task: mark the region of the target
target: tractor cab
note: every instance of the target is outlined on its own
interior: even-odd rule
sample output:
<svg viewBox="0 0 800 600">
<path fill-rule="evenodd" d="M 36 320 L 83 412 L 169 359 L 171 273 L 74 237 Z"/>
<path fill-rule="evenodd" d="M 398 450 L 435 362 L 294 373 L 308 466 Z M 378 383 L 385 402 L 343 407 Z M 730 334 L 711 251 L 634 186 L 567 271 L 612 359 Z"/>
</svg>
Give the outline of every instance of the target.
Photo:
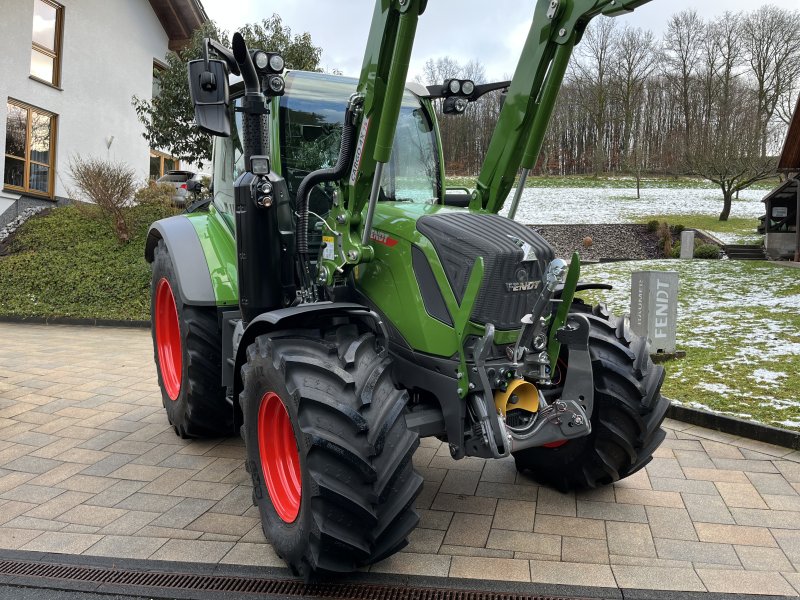
<svg viewBox="0 0 800 600">
<path fill-rule="evenodd" d="M 276 143 L 272 145 L 271 157 L 275 171 L 285 179 L 293 207 L 300 182 L 311 172 L 332 167 L 338 158 L 346 107 L 358 84 L 356 79 L 312 72 L 292 71 L 285 74 L 285 93 L 272 101 L 268 118 L 270 135 Z M 426 204 L 437 204 L 441 202 L 444 178 L 438 129 L 430 100 L 406 89 L 403 95 L 391 159 L 381 178 L 380 200 Z M 244 89 L 242 83 L 231 86 L 231 135 L 227 137 L 215 136 L 213 143 L 213 198 L 215 209 L 227 215 L 233 228 L 234 200 L 234 183 L 245 167 L 241 132 L 243 124 L 242 113 L 235 110 L 241 106 Z M 334 186 L 324 182 L 311 190 L 309 211 L 315 213 L 309 221 L 311 230 L 319 232 L 322 226 L 319 217 L 326 216 L 333 206 Z M 416 85 L 416 92 L 424 94 L 426 88 Z"/>
</svg>

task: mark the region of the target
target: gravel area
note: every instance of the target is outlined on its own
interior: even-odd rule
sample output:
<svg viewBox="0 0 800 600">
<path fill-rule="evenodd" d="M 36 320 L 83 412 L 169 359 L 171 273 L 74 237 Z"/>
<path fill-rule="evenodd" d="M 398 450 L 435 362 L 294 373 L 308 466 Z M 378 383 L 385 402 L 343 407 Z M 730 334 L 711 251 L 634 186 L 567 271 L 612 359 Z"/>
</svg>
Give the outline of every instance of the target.
<svg viewBox="0 0 800 600">
<path fill-rule="evenodd" d="M 642 260 L 660 258 L 657 236 L 648 232 L 645 225 L 629 224 L 576 224 L 574 225 L 529 225 L 549 242 L 554 248 L 557 256 L 568 258 L 577 250 L 583 260 Z M 591 237 L 592 244 L 585 247 L 584 240 Z"/>
</svg>

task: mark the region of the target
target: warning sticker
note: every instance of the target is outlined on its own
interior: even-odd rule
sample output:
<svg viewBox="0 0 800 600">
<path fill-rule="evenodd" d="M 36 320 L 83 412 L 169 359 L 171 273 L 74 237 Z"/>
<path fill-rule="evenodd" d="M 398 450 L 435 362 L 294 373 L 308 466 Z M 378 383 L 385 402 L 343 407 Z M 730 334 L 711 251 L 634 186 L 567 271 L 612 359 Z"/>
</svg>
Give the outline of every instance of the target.
<svg viewBox="0 0 800 600">
<path fill-rule="evenodd" d="M 334 248 L 335 240 L 333 236 L 323 236 L 324 246 L 322 252 L 322 259 L 333 260 L 335 259 L 335 250 Z"/>
<path fill-rule="evenodd" d="M 350 185 L 354 185 L 356 180 L 363 154 L 363 150 L 370 123 L 370 119 L 366 117 L 363 121 L 358 140 L 349 181 Z"/>
</svg>

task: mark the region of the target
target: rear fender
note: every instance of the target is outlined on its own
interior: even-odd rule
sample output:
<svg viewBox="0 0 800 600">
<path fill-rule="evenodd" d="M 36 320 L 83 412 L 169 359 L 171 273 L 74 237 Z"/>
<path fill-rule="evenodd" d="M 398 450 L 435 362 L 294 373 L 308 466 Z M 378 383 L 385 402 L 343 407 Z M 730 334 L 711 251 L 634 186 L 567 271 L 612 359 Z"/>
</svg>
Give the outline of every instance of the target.
<svg viewBox="0 0 800 600">
<path fill-rule="evenodd" d="M 145 258 L 151 264 L 154 259 L 154 252 L 159 240 L 164 240 L 174 266 L 177 280 L 182 297 L 187 304 L 199 306 L 216 306 L 217 303 L 205 254 L 196 230 L 189 219 L 184 214 L 156 221 L 151 227 L 148 233 L 145 249 Z"/>
<path fill-rule="evenodd" d="M 234 334 L 233 352 L 234 356 L 233 373 L 233 389 L 234 421 L 236 428 L 243 424 L 242 414 L 239 402 L 239 396 L 243 388 L 241 369 L 247 359 L 246 352 L 257 336 L 281 330 L 313 328 L 320 325 L 323 320 L 328 323 L 335 319 L 346 319 L 352 322 L 362 323 L 374 332 L 381 344 L 385 349 L 388 337 L 385 325 L 379 315 L 363 305 L 349 302 L 321 302 L 312 304 L 307 304 L 266 312 L 253 319 L 245 328 L 238 327 Z"/>
</svg>

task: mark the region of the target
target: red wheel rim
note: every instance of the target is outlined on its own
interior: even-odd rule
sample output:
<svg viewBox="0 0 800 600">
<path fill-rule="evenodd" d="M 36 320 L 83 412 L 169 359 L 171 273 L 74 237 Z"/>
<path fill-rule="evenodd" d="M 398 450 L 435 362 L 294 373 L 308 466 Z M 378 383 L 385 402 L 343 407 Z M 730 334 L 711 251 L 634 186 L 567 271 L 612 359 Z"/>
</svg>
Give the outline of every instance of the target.
<svg viewBox="0 0 800 600">
<path fill-rule="evenodd" d="M 162 278 L 157 285 L 155 304 L 155 319 L 156 341 L 160 370 L 164 387 L 170 399 L 175 401 L 178 397 L 180 391 L 182 374 L 182 353 L 179 321 L 174 296 L 170 285 L 166 278 Z"/>
<path fill-rule="evenodd" d="M 542 447 L 551 449 L 560 447 L 566 444 L 568 440 L 559 440 L 561 441 L 552 442 L 547 444 L 543 444 L 543 446 Z"/>
<path fill-rule="evenodd" d="M 273 392 L 267 392 L 261 399 L 258 416 L 258 442 L 263 474 L 271 501 L 279 517 L 285 522 L 290 523 L 295 521 L 299 512 L 302 491 L 299 454 L 291 422 L 285 407 L 278 395 Z"/>
</svg>

